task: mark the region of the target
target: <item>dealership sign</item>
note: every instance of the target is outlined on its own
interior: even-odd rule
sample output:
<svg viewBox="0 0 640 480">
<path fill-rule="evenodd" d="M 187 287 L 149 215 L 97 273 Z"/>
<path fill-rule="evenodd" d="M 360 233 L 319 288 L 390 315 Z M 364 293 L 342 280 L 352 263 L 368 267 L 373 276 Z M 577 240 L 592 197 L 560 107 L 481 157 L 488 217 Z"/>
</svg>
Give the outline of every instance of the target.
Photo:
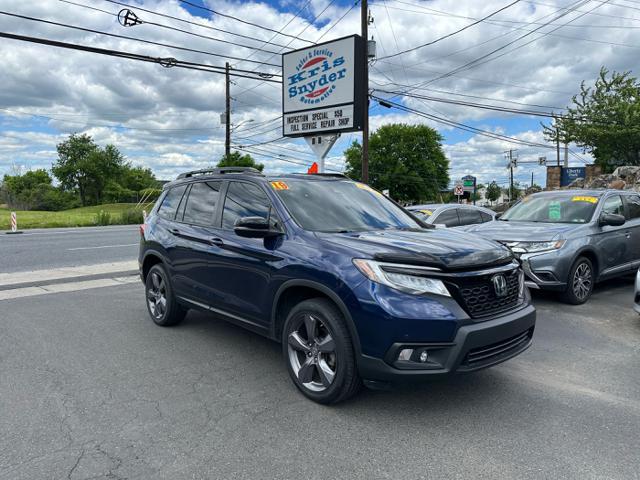
<svg viewBox="0 0 640 480">
<path fill-rule="evenodd" d="M 283 135 L 292 137 L 313 135 L 319 133 L 329 133 L 361 130 L 365 95 L 364 72 L 364 44 L 360 36 L 351 36 L 287 53 L 282 56 L 283 70 Z"/>
</svg>

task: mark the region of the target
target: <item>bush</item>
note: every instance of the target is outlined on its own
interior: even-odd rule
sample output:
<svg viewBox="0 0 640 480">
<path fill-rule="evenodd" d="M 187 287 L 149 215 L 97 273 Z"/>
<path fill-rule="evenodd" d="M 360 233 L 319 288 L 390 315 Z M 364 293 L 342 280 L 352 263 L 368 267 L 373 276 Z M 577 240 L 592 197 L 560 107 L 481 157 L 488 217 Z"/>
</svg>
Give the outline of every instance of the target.
<svg viewBox="0 0 640 480">
<path fill-rule="evenodd" d="M 129 209 L 123 211 L 120 216 L 120 224 L 126 225 L 133 224 L 140 224 L 144 223 L 143 214 L 141 210 L 133 209 Z"/>
<path fill-rule="evenodd" d="M 111 213 L 103 210 L 100 210 L 95 216 L 94 218 L 95 224 L 99 226 L 104 226 L 109 225 L 113 222 L 112 221 Z"/>
</svg>

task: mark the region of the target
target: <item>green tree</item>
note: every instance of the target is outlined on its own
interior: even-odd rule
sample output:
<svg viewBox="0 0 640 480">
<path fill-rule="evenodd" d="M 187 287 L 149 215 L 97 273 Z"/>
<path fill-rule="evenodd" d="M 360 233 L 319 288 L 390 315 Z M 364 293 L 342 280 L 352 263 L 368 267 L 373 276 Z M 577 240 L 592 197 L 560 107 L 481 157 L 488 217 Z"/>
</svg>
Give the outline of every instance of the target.
<svg viewBox="0 0 640 480">
<path fill-rule="evenodd" d="M 442 149 L 442 136 L 429 126 L 421 125 L 392 124 L 383 126 L 371 135 L 369 143 L 369 183 L 376 189 L 390 189 L 395 200 L 402 202 L 415 202 L 437 198 L 440 190 L 446 188 L 449 182 L 449 162 Z M 356 180 L 361 180 L 361 162 L 362 146 L 355 140 L 344 153 L 346 160 L 346 175 Z"/>
<path fill-rule="evenodd" d="M 486 193 L 486 197 L 492 204 L 499 199 L 501 194 L 501 190 L 497 183 L 493 181 L 487 186 Z"/>
<path fill-rule="evenodd" d="M 12 208 L 27 210 L 60 210 L 77 206 L 74 194 L 64 192 L 60 189 L 53 186 L 51 177 L 46 170 L 42 169 L 28 171 L 21 175 L 5 175 L 0 190 L 4 201 Z"/>
<path fill-rule="evenodd" d="M 640 165 L 640 82 L 628 72 L 620 73 L 614 71 L 610 76 L 607 69 L 602 67 L 594 86 L 589 88 L 582 82 L 580 88 L 580 93 L 572 97 L 573 105 L 568 107 L 565 115 L 556 119 L 557 132 L 553 125 L 543 125 L 545 138 L 554 142 L 558 139 L 561 143 L 574 142 L 585 151 L 593 155 L 598 165 L 606 172 L 610 172 L 619 164 Z"/>
<path fill-rule="evenodd" d="M 240 152 L 236 151 L 227 156 L 223 156 L 219 162 L 218 161 L 217 167 L 251 167 L 263 172 L 264 165 L 256 162 L 249 154 L 242 155 Z"/>
<path fill-rule="evenodd" d="M 100 148 L 89 135 L 84 134 L 80 135 L 72 134 L 68 139 L 57 146 L 58 159 L 52 167 L 52 172 L 60 182 L 62 188 L 66 191 L 77 191 L 83 206 L 101 203 L 105 188 L 109 181 L 119 177 L 125 164 L 124 158 L 115 146 L 109 144 L 104 148 Z"/>
</svg>

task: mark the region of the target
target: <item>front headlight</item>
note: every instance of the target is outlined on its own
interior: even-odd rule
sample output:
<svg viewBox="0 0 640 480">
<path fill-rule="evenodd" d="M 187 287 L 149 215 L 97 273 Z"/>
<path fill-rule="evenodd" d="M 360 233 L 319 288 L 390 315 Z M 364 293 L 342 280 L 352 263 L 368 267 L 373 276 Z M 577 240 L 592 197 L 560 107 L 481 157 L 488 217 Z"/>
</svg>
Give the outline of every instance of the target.
<svg viewBox="0 0 640 480">
<path fill-rule="evenodd" d="M 353 259 L 353 263 L 363 275 L 373 282 L 379 283 L 404 292 L 416 295 L 427 293 L 431 293 L 450 297 L 450 294 L 443 282 L 437 279 L 406 273 L 396 271 L 405 268 L 414 270 L 419 267 L 408 265 L 393 264 L 394 273 L 383 269 L 385 265 L 389 266 L 391 265 L 371 260 L 363 259 Z"/>
<path fill-rule="evenodd" d="M 558 240 L 560 241 L 540 242 L 512 242 L 505 244 L 513 251 L 511 252 L 519 254 L 526 253 L 532 253 L 556 250 L 560 248 L 565 244 L 565 240 Z"/>
</svg>

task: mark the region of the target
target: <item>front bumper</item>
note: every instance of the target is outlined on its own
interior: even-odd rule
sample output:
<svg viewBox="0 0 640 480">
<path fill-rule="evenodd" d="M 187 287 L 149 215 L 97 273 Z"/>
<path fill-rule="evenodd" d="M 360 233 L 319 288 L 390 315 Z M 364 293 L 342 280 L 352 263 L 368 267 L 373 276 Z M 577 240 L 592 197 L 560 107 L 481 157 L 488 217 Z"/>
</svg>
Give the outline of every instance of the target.
<svg viewBox="0 0 640 480">
<path fill-rule="evenodd" d="M 527 254 L 522 254 L 519 258 L 523 270 L 525 274 L 526 284 L 529 288 L 559 291 L 565 290 L 567 286 L 566 280 L 569 274 L 569 270 L 571 266 L 571 259 L 565 259 L 563 248 L 556 251 Z"/>
<path fill-rule="evenodd" d="M 531 344 L 537 314 L 533 306 L 529 305 L 514 312 L 491 320 L 460 326 L 453 341 L 449 343 L 420 344 L 394 343 L 383 359 L 361 355 L 358 362 L 360 377 L 369 381 L 397 383 L 445 377 L 457 372 L 469 372 L 492 366 L 514 357 L 526 350 Z M 414 347 L 425 347 L 436 352 L 440 366 L 435 368 L 398 368 L 394 362 L 399 352 L 404 348 Z"/>
</svg>

